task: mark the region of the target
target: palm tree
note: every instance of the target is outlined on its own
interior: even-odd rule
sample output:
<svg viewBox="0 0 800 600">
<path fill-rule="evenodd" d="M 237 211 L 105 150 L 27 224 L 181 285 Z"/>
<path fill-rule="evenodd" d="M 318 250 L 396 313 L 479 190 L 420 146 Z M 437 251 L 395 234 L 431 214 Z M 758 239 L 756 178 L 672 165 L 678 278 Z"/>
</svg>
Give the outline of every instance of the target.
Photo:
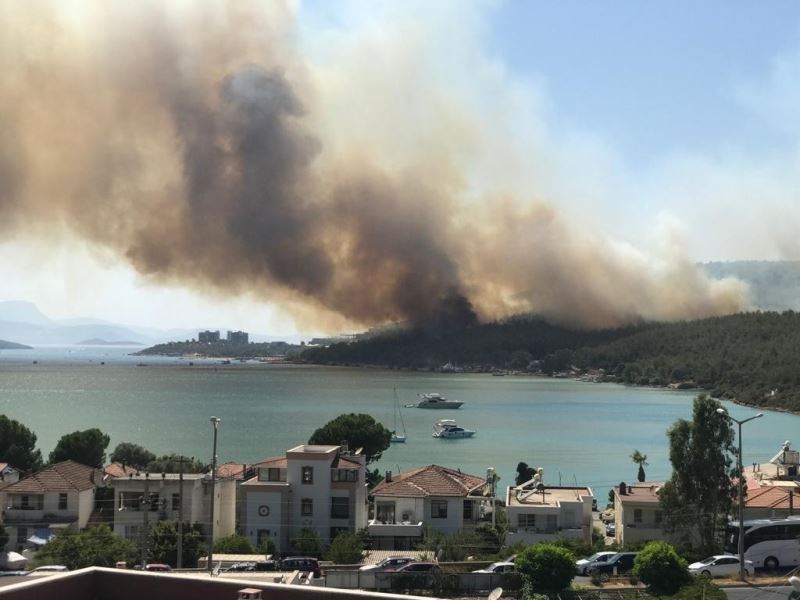
<svg viewBox="0 0 800 600">
<path fill-rule="evenodd" d="M 630 457 L 634 463 L 638 465 L 638 474 L 637 478 L 639 482 L 643 482 L 646 480 L 646 476 L 644 466 L 648 465 L 647 460 L 647 455 L 641 453 L 637 450 L 634 450 L 633 454 L 630 455 Z"/>
</svg>

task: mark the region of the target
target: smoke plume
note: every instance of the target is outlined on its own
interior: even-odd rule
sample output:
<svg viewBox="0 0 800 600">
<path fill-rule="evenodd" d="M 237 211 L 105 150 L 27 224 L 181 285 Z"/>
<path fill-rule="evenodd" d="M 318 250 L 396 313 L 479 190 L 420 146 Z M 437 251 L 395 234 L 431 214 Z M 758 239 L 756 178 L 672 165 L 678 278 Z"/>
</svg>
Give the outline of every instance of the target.
<svg viewBox="0 0 800 600">
<path fill-rule="evenodd" d="M 391 150 L 415 156 L 403 161 L 371 141 L 336 138 L 323 105 L 350 105 L 347 89 L 333 99 L 321 93 L 320 74 L 294 47 L 291 12 L 276 3 L 111 3 L 0 2 L 0 233 L 7 235 L 75 235 L 124 256 L 140 274 L 158 281 L 177 282 L 215 293 L 252 293 L 265 300 L 297 305 L 319 323 L 338 319 L 363 325 L 400 321 L 452 327 L 522 311 L 536 311 L 556 321 L 589 327 L 612 326 L 640 319 L 676 319 L 734 312 L 745 306 L 743 288 L 736 282 L 710 282 L 679 252 L 666 252 L 654 267 L 653 258 L 621 249 L 602 236 L 573 227 L 551 206 L 469 189 L 468 162 L 447 150 L 459 141 L 444 127 L 441 132 L 421 122 L 417 133 L 397 124 L 396 138 L 406 140 L 419 133 L 419 145 L 399 143 Z M 381 100 L 352 96 L 352 107 Z M 465 124 L 464 136 L 479 136 Z"/>
</svg>

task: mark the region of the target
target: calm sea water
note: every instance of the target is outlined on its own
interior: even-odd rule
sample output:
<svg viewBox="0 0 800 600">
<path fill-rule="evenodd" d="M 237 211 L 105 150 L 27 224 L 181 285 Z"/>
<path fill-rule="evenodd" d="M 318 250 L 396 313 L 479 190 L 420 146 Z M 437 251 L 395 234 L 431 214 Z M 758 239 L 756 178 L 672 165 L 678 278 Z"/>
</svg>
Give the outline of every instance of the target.
<svg viewBox="0 0 800 600">
<path fill-rule="evenodd" d="M 219 434 L 219 460 L 251 462 L 283 453 L 286 449 L 305 441 L 316 428 L 343 412 L 366 412 L 392 428 L 392 389 L 396 387 L 402 404 L 414 402 L 417 393 L 435 391 L 466 403 L 457 411 L 403 410 L 409 441 L 387 449 L 377 467 L 394 472 L 435 462 L 481 476 L 492 465 L 501 476 L 501 487 L 512 482 L 518 461 L 545 468 L 545 482 L 590 485 L 602 504 L 612 484 L 634 480 L 637 470 L 628 457 L 636 448 L 649 456 L 648 480 L 664 479 L 669 476 L 666 430 L 675 419 L 691 416 L 691 393 L 528 377 L 399 372 L 384 370 L 253 364 L 220 365 L 218 360 L 196 361 L 162 357 L 131 357 L 128 348 L 50 348 L 21 351 L 0 351 L 0 412 L 25 423 L 36 432 L 42 452 L 47 455 L 62 434 L 95 426 L 112 436 L 110 449 L 123 440 L 139 443 L 157 453 L 181 452 L 210 462 L 212 433 L 208 418 L 213 415 L 223 418 Z M 766 462 L 800 427 L 799 416 L 766 412 L 764 418 L 745 424 L 744 462 Z M 456 418 L 459 424 L 478 433 L 469 440 L 438 440 L 430 435 L 436 418 Z M 739 419 L 756 411 L 730 403 L 727 408 Z"/>
</svg>

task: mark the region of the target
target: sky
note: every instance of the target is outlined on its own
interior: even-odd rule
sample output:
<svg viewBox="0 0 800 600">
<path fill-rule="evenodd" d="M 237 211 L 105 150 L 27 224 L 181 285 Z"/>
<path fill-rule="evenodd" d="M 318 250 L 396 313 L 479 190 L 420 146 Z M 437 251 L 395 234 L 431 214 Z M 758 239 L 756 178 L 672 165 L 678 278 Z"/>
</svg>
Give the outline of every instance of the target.
<svg viewBox="0 0 800 600">
<path fill-rule="evenodd" d="M 458 110 L 480 115 L 481 127 L 496 128 L 496 137 L 511 139 L 493 161 L 492 135 L 469 173 L 467 190 L 506 188 L 543 198 L 589 235 L 602 235 L 628 251 L 659 254 L 665 246 L 676 246 L 692 260 L 800 260 L 800 13 L 800 4 L 789 0 L 760 3 L 731 0 L 702 2 L 564 1 L 385 2 L 301 0 L 291 6 L 294 23 L 293 40 L 316 85 L 317 110 L 313 116 L 335 141 L 341 132 L 378 141 L 389 160 L 415 142 L 384 130 L 382 119 L 391 120 L 396 111 L 426 110 L 415 106 L 416 86 L 436 85 L 459 100 Z M 75 235 L 43 233 L 23 222 L 0 239 L 0 300 L 29 300 L 53 318 L 94 317 L 138 326 L 236 328 L 273 335 L 320 332 L 321 326 L 298 321 L 291 305 L 260 297 L 254 292 L 196 291 L 178 283 L 164 283 L 137 272 L 119 255 Z M 407 69 L 398 75 L 396 89 L 384 72 L 385 93 L 370 95 L 370 106 L 341 106 L 352 97 L 337 93 L 337 72 L 342 69 L 364 69 L 364 85 L 369 85 L 372 70 Z M 418 49 L 410 65 L 397 58 L 405 42 Z"/>
</svg>

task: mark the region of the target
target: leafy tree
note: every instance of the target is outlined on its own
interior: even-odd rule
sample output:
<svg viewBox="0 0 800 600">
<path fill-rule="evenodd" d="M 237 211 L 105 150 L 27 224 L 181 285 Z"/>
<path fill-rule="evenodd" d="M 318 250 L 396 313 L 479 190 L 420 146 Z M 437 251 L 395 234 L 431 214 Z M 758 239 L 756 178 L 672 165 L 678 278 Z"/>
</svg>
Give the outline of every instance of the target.
<svg viewBox="0 0 800 600">
<path fill-rule="evenodd" d="M 638 473 L 637 477 L 639 482 L 643 482 L 646 481 L 646 476 L 645 471 L 643 467 L 648 465 L 647 460 L 647 455 L 642 453 L 636 448 L 633 453 L 630 457 L 634 463 L 638 465 Z"/>
<path fill-rule="evenodd" d="M 111 462 L 120 463 L 138 469 L 143 469 L 151 462 L 156 460 L 156 455 L 147 450 L 143 447 L 134 443 L 128 442 L 122 442 L 116 446 L 110 457 Z"/>
<path fill-rule="evenodd" d="M 172 521 L 159 521 L 148 530 L 148 556 L 152 562 L 165 563 L 175 567 L 177 563 L 178 531 L 177 523 Z M 182 540 L 182 566 L 195 566 L 200 556 L 206 554 L 206 548 L 203 542 L 201 530 L 199 525 L 191 525 L 187 523 L 183 524 Z"/>
<path fill-rule="evenodd" d="M 390 430 L 374 420 L 369 414 L 342 414 L 315 431 L 310 438 L 308 443 L 322 445 L 338 445 L 345 440 L 351 448 L 363 448 L 364 453 L 368 464 L 380 459 L 383 451 L 390 447 L 391 434 Z"/>
<path fill-rule="evenodd" d="M 240 535 L 234 534 L 232 535 L 218 539 L 214 544 L 214 551 L 223 554 L 252 554 L 256 553 L 255 549 L 249 540 L 249 539 Z"/>
<path fill-rule="evenodd" d="M 92 566 L 113 567 L 117 561 L 135 562 L 137 555 L 136 545 L 129 541 L 114 535 L 108 525 L 103 524 L 78 532 L 67 530 L 60 532 L 38 551 L 36 558 L 40 564 L 62 564 L 72 570 Z"/>
<path fill-rule="evenodd" d="M 111 438 L 96 428 L 92 428 L 82 431 L 76 431 L 62 436 L 49 456 L 49 463 L 55 463 L 70 460 L 86 465 L 101 468 L 105 461 L 105 452 Z"/>
<path fill-rule="evenodd" d="M 297 537 L 291 540 L 291 544 L 294 550 L 303 555 L 312 556 L 318 556 L 321 554 L 322 544 L 320 537 L 314 530 L 305 528 L 300 530 Z"/>
<path fill-rule="evenodd" d="M 545 543 L 540 543 L 528 547 L 518 555 L 515 561 L 517 568 L 531 589 L 547 592 L 556 592 L 568 588 L 577 571 L 575 564 L 576 560 L 574 554 L 566 548 L 555 544 Z"/>
<path fill-rule="evenodd" d="M 174 453 L 163 455 L 148 463 L 145 469 L 149 472 L 158 473 L 175 473 L 179 472 L 181 455 Z M 201 473 L 206 471 L 207 469 L 203 463 L 192 458 L 183 457 L 183 473 Z"/>
<path fill-rule="evenodd" d="M 662 541 L 655 541 L 647 544 L 634 561 L 633 574 L 650 587 L 652 591 L 659 595 L 675 593 L 684 583 L 688 582 L 689 578 L 686 561 L 678 555 L 672 545 Z"/>
<path fill-rule="evenodd" d="M 519 462 L 516 469 L 515 485 L 520 485 L 532 479 L 536 472 L 536 469 L 532 467 L 529 467 L 527 463 L 523 462 Z"/>
<path fill-rule="evenodd" d="M 363 557 L 364 547 L 362 536 L 349 532 L 340 532 L 334 539 L 325 554 L 325 559 L 333 562 L 336 564 L 355 564 L 360 563 Z"/>
<path fill-rule="evenodd" d="M 256 547 L 256 552 L 266 555 L 271 555 L 276 552 L 276 548 L 275 544 L 272 540 L 268 538 L 264 538 Z"/>
<path fill-rule="evenodd" d="M 699 549 L 712 555 L 718 547 L 721 528 L 725 525 L 725 517 L 731 508 L 734 492 L 731 476 L 732 457 L 734 452 L 734 432 L 729 420 L 722 417 L 716 412 L 721 406 L 719 402 L 703 394 L 694 400 L 692 421 L 681 419 L 675 422 L 668 431 L 670 450 L 669 454 L 673 469 L 672 477 L 662 488 L 659 496 L 664 515 L 665 531 L 684 533 L 684 542 L 694 545 L 695 541 L 690 537 L 695 531 L 699 539 Z"/>
<path fill-rule="evenodd" d="M 36 471 L 42 467 L 42 458 L 40 450 L 36 449 L 37 436 L 32 431 L 22 424 L 4 415 L 0 415 L 0 461 L 5 462 L 23 471 Z"/>
</svg>

